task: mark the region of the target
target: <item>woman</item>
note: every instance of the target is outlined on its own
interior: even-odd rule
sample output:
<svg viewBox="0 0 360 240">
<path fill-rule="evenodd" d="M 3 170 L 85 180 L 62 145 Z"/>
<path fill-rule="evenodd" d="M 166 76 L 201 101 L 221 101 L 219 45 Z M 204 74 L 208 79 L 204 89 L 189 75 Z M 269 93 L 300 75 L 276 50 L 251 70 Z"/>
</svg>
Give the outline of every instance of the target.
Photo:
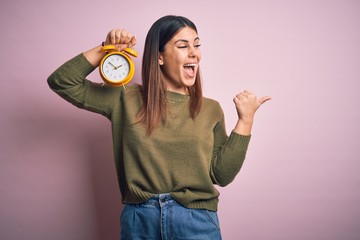
<svg viewBox="0 0 360 240">
<path fill-rule="evenodd" d="M 121 218 L 121 239 L 221 239 L 217 210 L 219 194 L 213 184 L 224 186 L 230 183 L 239 171 L 245 158 L 255 112 L 261 104 L 271 97 L 258 98 L 250 92 L 244 90 L 233 98 L 239 118 L 234 129 L 228 137 L 226 133 L 223 112 L 218 102 L 202 96 L 202 92 L 199 65 L 201 59 L 200 41 L 195 24 L 185 17 L 177 16 L 165 16 L 156 21 L 147 34 L 143 56 L 142 75 L 142 85 L 135 85 L 124 88 L 118 88 L 95 83 L 85 79 L 98 65 L 104 53 L 100 51 L 101 45 L 80 54 L 67 62 L 54 72 L 48 79 L 49 86 L 63 98 L 81 108 L 103 114 L 111 121 L 115 161 L 124 207 Z M 114 29 L 108 33 L 104 44 L 113 44 L 119 50 L 136 45 L 136 37 L 131 33 L 122 29 Z"/>
</svg>

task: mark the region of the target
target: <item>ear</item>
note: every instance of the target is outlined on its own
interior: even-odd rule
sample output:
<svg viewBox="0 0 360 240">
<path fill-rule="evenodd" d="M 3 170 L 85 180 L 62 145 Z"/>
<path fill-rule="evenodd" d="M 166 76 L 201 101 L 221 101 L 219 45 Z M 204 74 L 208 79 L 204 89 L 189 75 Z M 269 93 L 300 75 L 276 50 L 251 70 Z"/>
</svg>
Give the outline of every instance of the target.
<svg viewBox="0 0 360 240">
<path fill-rule="evenodd" d="M 159 60 L 158 58 L 159 65 L 163 65 L 164 63 L 163 59 L 163 55 L 161 54 L 159 54 Z"/>
</svg>

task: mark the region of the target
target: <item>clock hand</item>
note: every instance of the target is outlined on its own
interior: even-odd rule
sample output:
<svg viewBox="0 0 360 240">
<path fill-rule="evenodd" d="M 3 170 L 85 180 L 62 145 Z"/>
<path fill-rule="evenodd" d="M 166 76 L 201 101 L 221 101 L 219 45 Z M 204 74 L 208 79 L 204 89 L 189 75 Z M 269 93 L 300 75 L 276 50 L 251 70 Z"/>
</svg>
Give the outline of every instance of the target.
<svg viewBox="0 0 360 240">
<path fill-rule="evenodd" d="M 113 64 L 110 62 L 108 63 L 113 66 L 116 71 L 117 67 Z"/>
<path fill-rule="evenodd" d="M 120 68 L 123 64 L 122 64 L 118 66 L 117 65 L 116 69 Z"/>
</svg>

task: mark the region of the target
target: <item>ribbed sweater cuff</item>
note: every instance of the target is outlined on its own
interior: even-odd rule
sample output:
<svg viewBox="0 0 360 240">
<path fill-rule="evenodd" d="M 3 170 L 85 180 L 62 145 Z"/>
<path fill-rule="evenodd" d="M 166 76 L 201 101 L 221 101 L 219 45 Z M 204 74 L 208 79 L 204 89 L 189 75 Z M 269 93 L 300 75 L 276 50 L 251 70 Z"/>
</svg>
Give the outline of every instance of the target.
<svg viewBox="0 0 360 240">
<path fill-rule="evenodd" d="M 247 151 L 248 146 L 251 138 L 251 135 L 245 136 L 246 135 L 241 135 L 233 131 L 232 131 L 229 137 L 228 142 L 228 146 L 231 147 L 235 147 L 240 150 L 243 151 Z"/>
</svg>

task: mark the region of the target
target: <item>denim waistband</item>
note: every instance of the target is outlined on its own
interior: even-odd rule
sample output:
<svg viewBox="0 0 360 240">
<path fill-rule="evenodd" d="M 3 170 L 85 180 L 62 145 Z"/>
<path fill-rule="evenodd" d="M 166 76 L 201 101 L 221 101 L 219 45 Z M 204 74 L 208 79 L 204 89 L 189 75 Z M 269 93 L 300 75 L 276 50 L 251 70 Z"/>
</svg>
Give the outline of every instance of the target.
<svg viewBox="0 0 360 240">
<path fill-rule="evenodd" d="M 146 201 L 140 204 L 127 204 L 123 210 L 121 217 L 121 239 L 202 239 L 221 240 L 221 234 L 217 214 L 216 212 L 212 212 L 202 209 L 192 209 L 186 208 L 176 202 L 170 194 L 166 193 L 164 194 L 156 194 Z"/>
<path fill-rule="evenodd" d="M 157 194 L 152 197 L 146 201 L 138 205 L 150 205 L 160 207 L 165 204 L 170 203 L 175 203 L 175 201 L 172 197 L 170 193 L 166 193 L 162 194 Z"/>
</svg>

